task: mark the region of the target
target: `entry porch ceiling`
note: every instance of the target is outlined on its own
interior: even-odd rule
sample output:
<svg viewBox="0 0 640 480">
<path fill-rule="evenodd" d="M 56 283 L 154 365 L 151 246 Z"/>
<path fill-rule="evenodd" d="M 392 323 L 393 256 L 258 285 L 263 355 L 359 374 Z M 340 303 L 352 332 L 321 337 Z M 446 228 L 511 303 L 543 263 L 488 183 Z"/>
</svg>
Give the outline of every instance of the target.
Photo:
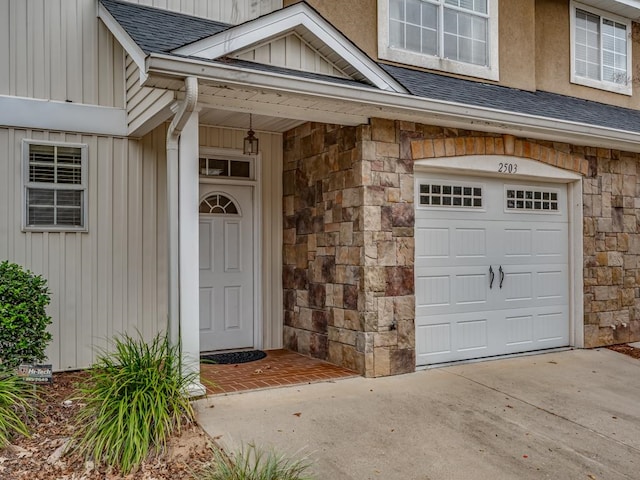
<svg viewBox="0 0 640 480">
<path fill-rule="evenodd" d="M 248 114 L 253 114 L 253 127 L 257 130 L 276 132 L 283 132 L 303 123 L 309 121 L 347 125 L 359 125 L 368 122 L 369 117 L 366 108 L 324 98 L 313 98 L 298 94 L 271 92 L 238 87 L 233 88 L 219 85 L 201 84 L 199 90 L 199 104 L 202 108 L 200 118 L 201 123 L 243 128 L 248 127 Z"/>
<path fill-rule="evenodd" d="M 316 97 L 288 92 L 280 92 L 250 87 L 233 86 L 200 78 L 198 104 L 200 111 L 199 118 L 201 124 L 234 128 L 249 129 L 249 114 L 253 114 L 252 125 L 254 130 L 282 133 L 308 121 L 354 126 L 368 123 L 372 107 L 323 97 Z M 178 91 L 178 99 L 182 99 L 184 94 L 184 81 L 178 78 L 159 75 L 152 75 L 144 86 Z"/>
</svg>

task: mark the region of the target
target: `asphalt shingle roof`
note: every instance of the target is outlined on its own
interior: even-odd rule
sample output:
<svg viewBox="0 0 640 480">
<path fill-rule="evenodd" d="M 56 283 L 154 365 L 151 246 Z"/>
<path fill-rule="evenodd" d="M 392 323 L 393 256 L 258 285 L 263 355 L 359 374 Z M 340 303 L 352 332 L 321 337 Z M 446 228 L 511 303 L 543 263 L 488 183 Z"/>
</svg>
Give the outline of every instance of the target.
<svg viewBox="0 0 640 480">
<path fill-rule="evenodd" d="M 382 68 L 399 82 L 413 95 L 424 98 L 493 109 L 633 132 L 640 132 L 640 111 L 543 91 L 532 92 L 390 65 L 380 64 Z M 232 25 L 174 12 L 116 0 L 99 0 L 145 53 L 169 53 L 175 49 L 229 29 Z M 232 64 L 249 69 L 283 74 L 301 78 L 316 79 L 347 85 L 371 86 L 362 82 L 235 59 L 216 59 L 211 62 Z"/>
<path fill-rule="evenodd" d="M 100 0 L 105 7 L 118 23 L 122 26 L 141 49 L 146 53 L 168 53 L 177 48 L 210 36 L 230 28 L 232 25 L 151 7 L 114 0 Z"/>
<path fill-rule="evenodd" d="M 500 110 L 592 125 L 627 131 L 640 132 L 640 111 L 567 96 L 543 91 L 533 92 L 467 80 L 394 66 L 382 64 L 380 65 L 412 94 L 420 97 Z"/>
</svg>

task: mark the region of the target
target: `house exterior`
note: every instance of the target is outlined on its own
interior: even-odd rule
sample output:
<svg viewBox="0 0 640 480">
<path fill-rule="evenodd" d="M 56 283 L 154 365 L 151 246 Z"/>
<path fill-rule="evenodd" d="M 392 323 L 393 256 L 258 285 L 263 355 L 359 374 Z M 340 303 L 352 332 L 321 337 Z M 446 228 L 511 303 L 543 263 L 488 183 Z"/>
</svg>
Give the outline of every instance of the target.
<svg viewBox="0 0 640 480">
<path fill-rule="evenodd" d="M 74 0 L 0 0 L 0 255 L 47 277 L 52 293 L 53 342 L 47 353 L 56 370 L 86 368 L 115 333 L 140 331 L 147 339 L 162 330 L 181 345 L 187 368 L 197 370 L 199 352 L 244 348 L 287 348 L 350 368 L 366 376 L 393 375 L 435 364 L 562 347 L 591 347 L 640 340 L 640 245 L 639 214 L 640 93 L 637 84 L 639 2 L 590 0 L 371 0 L 297 2 L 289 0 Z M 257 153 L 245 154 L 242 144 L 251 128 L 260 142 Z"/>
</svg>

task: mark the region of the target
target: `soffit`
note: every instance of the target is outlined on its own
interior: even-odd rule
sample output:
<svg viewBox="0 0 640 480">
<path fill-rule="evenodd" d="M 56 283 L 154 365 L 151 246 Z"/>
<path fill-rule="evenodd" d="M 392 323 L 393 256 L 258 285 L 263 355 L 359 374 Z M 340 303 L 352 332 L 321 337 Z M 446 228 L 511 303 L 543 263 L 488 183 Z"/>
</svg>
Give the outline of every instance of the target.
<svg viewBox="0 0 640 480">
<path fill-rule="evenodd" d="M 580 3 L 587 5 L 627 18 L 634 20 L 640 19 L 640 1 L 636 0 L 580 0 Z"/>
</svg>

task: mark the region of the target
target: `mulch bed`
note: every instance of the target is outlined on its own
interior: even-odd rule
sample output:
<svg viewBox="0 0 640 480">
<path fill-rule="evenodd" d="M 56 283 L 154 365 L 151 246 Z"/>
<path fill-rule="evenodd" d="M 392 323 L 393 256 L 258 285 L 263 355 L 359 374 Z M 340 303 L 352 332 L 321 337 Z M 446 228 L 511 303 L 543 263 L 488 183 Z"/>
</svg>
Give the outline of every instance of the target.
<svg viewBox="0 0 640 480">
<path fill-rule="evenodd" d="M 159 457 L 145 462 L 138 471 L 125 476 L 94 465 L 74 455 L 63 455 L 59 458 L 56 453 L 74 433 L 73 419 L 82 405 L 75 400 L 77 394 L 75 385 L 86 376 L 83 372 L 54 373 L 54 384 L 47 386 L 39 386 L 38 414 L 30 426 L 32 434 L 29 438 L 19 437 L 14 439 L 12 445 L 0 450 L 0 479 L 25 480 L 191 480 L 198 467 L 211 459 L 211 440 L 197 425 L 186 428 L 180 436 L 171 440 L 168 450 Z M 640 360 L 640 349 L 623 344 L 607 347 L 612 350 Z"/>
<path fill-rule="evenodd" d="M 37 405 L 39 411 L 30 427 L 32 433 L 29 438 L 20 437 L 14 438 L 11 445 L 0 450 L 0 479 L 25 480 L 174 480 L 193 479 L 192 473 L 203 463 L 211 460 L 211 440 L 197 425 L 187 427 L 180 436 L 172 439 L 167 450 L 159 457 L 145 462 L 137 472 L 122 476 L 105 468 L 96 468 L 93 463 L 73 455 L 59 455 L 65 443 L 74 433 L 74 417 L 82 405 L 75 400 L 77 394 L 75 385 L 86 376 L 81 372 L 54 373 L 54 381 L 52 385 L 37 387 L 40 399 Z"/>
<path fill-rule="evenodd" d="M 627 355 L 640 360 L 640 348 L 635 348 L 629 345 L 622 344 L 620 345 L 616 345 L 607 347 L 608 349 Z"/>
</svg>

